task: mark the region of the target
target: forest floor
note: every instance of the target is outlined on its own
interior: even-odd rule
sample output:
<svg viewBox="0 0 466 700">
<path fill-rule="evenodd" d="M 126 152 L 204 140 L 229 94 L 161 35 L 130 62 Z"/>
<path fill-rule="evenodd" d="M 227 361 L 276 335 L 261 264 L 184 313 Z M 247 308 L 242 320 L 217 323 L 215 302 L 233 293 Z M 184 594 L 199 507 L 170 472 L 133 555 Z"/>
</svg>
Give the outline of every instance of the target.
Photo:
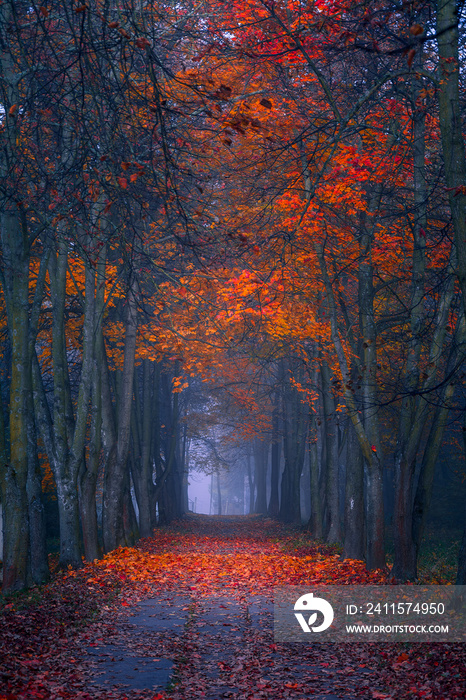
<svg viewBox="0 0 466 700">
<path fill-rule="evenodd" d="M 0 699 L 155 700 L 219 700 L 226 698 L 241 700 L 325 700 L 432 698 L 436 700 L 452 700 L 466 696 L 466 645 L 413 643 L 275 644 L 273 634 L 273 586 L 278 585 L 355 584 L 388 584 L 385 572 L 367 572 L 361 562 L 341 561 L 334 548 L 315 544 L 304 534 L 263 518 L 190 516 L 168 528 L 162 528 L 133 548 L 119 549 L 78 571 L 58 572 L 46 586 L 0 600 Z"/>
</svg>

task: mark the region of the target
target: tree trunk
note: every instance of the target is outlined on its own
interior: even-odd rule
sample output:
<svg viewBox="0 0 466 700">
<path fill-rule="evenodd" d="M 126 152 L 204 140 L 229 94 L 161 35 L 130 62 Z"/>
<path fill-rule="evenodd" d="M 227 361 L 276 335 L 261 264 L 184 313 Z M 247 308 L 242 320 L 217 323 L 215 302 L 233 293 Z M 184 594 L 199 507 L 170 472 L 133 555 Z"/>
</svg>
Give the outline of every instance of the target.
<svg viewBox="0 0 466 700">
<path fill-rule="evenodd" d="M 83 456 L 79 478 L 79 496 L 84 553 L 85 559 L 90 562 L 101 557 L 101 548 L 99 544 L 97 511 L 96 504 L 96 491 L 100 462 L 102 442 L 102 380 L 101 363 L 103 339 L 101 326 L 101 322 L 105 300 L 104 295 L 104 286 L 106 259 L 106 249 L 103 245 L 98 254 L 95 279 L 92 270 L 86 271 L 89 276 L 87 294 L 94 294 L 95 287 L 95 305 L 92 310 L 92 304 L 87 310 L 88 316 L 93 314 L 92 324 L 94 348 L 92 354 L 92 384 L 90 408 L 90 420 L 89 451 L 87 463 Z M 86 335 L 86 342 L 92 342 L 91 338 Z"/>
<path fill-rule="evenodd" d="M 247 458 L 247 469 L 249 489 L 249 514 L 254 513 L 255 499 L 255 487 L 251 465 L 251 453 L 252 452 L 248 451 Z"/>
<path fill-rule="evenodd" d="M 466 312 L 466 192 L 465 188 L 466 178 L 465 146 L 462 127 L 462 116 L 459 86 L 460 76 L 458 14 L 458 6 L 456 0 L 439 0 L 437 7 L 437 30 L 439 57 L 439 86 L 438 90 L 439 110 L 439 119 L 445 174 L 458 258 L 458 277 L 462 293 L 463 307 Z"/>
<path fill-rule="evenodd" d="M 133 395 L 133 384 L 137 326 L 137 310 L 134 292 L 134 283 L 131 282 L 128 290 L 125 325 L 125 336 L 123 365 L 117 409 L 116 434 L 116 440 L 109 451 L 105 469 L 103 505 L 103 531 L 104 551 L 109 552 L 126 543 L 124 530 L 125 522 L 130 529 L 132 528 L 128 520 L 123 520 L 124 512 L 129 516 L 129 503 L 125 494 L 125 476 L 128 466 L 130 435 L 131 412 Z"/>
<path fill-rule="evenodd" d="M 271 478 L 270 476 L 271 489 L 268 510 L 268 515 L 273 518 L 277 518 L 279 514 L 279 490 L 280 468 L 281 446 L 281 442 L 279 434 L 279 394 L 275 393 L 275 404 L 273 409 L 272 422 L 271 462 Z"/>
<path fill-rule="evenodd" d="M 28 394 L 31 388 L 30 359 L 28 348 L 29 304 L 29 244 L 25 213 L 21 202 L 16 200 L 16 194 L 8 184 L 17 164 L 16 144 L 19 140 L 19 130 L 17 118 L 9 114 L 10 107 L 21 102 L 16 63 L 8 48 L 10 44 L 8 35 L 14 20 L 12 3 L 3 3 L 0 7 L 0 73 L 4 90 L 3 95 L 5 99 L 2 121 L 3 135 L 3 146 L 0 152 L 0 177 L 4 185 L 0 205 L 0 233 L 2 260 L 1 278 L 6 303 L 8 328 L 11 348 L 11 374 L 9 398 L 9 456 L 5 453 L 0 468 L 0 484 L 2 491 L 4 532 L 3 577 L 3 592 L 25 589 L 30 581 L 28 574 L 29 531 L 27 484 L 28 470 Z"/>
<path fill-rule="evenodd" d="M 323 404 L 326 446 L 325 452 L 326 461 L 323 467 L 325 475 L 326 501 L 327 512 L 326 517 L 326 541 L 332 543 L 341 541 L 339 485 L 339 452 L 338 445 L 339 439 L 335 408 L 335 403 L 330 384 L 330 372 L 327 363 L 324 362 L 321 368 Z"/>
<path fill-rule="evenodd" d="M 9 428 L 9 438 L 10 450 L 9 461 L 3 463 L 2 486 L 3 515 L 4 521 L 3 591 L 8 592 L 25 588 L 29 584 L 28 569 L 29 537 L 28 496 L 26 490 L 29 464 L 28 453 L 29 395 L 31 388 L 28 334 L 29 318 L 28 284 L 29 278 L 29 245 L 25 221 L 21 222 L 17 212 L 7 211 L 2 216 L 0 231 L 2 246 L 4 273 L 4 290 L 7 307 L 8 321 L 12 360 L 9 403 L 10 407 Z"/>
<path fill-rule="evenodd" d="M 30 573 L 32 580 L 35 584 L 43 584 L 49 577 L 49 571 L 46 541 L 45 512 L 42 497 L 42 475 L 37 452 L 37 436 L 34 415 L 34 407 L 32 391 L 30 391 L 28 398 L 28 474 L 26 487 L 28 502 L 29 532 L 29 559 Z"/>
<path fill-rule="evenodd" d="M 374 316 L 374 296 L 372 251 L 373 233 L 367 230 L 366 222 L 362 221 L 359 251 L 358 284 L 359 314 L 360 333 L 362 340 L 362 357 L 363 362 L 361 371 L 362 401 L 362 415 L 365 434 L 371 451 L 376 457 L 366 461 L 367 471 L 367 509 L 366 518 L 367 540 L 366 563 L 369 569 L 379 568 L 385 566 L 384 521 L 383 478 L 382 454 L 377 407 L 377 331 Z M 354 414 L 350 415 L 354 420 Z"/>
<path fill-rule="evenodd" d="M 317 431 L 316 418 L 315 411 L 310 412 L 310 426 L 309 453 L 310 483 L 310 492 L 311 512 L 308 527 L 313 537 L 319 540 L 323 539 L 322 501 L 320 495 L 319 463 L 318 456 Z"/>
<path fill-rule="evenodd" d="M 307 410 L 300 394 L 296 388 L 286 381 L 284 385 L 284 392 L 282 404 L 283 408 L 284 450 L 284 468 L 281 485 L 280 514 L 280 519 L 286 522 L 301 524 L 300 481 L 304 463 L 308 422 Z"/>
<path fill-rule="evenodd" d="M 256 495 L 255 508 L 254 512 L 257 514 L 267 514 L 267 496 L 266 492 L 267 482 L 268 443 L 256 438 L 254 442 L 255 481 L 256 487 Z"/>
<path fill-rule="evenodd" d="M 134 421 L 138 424 L 132 429 L 134 446 L 133 450 L 132 473 L 139 513 L 139 529 L 141 537 L 148 537 L 152 535 L 151 501 L 153 498 L 154 486 L 152 478 L 152 406 L 151 395 L 153 383 L 152 376 L 152 361 L 145 359 L 142 364 L 142 387 L 141 389 L 137 370 L 135 374 L 135 414 Z M 142 398 L 142 411 L 138 409 Z"/>
<path fill-rule="evenodd" d="M 124 472 L 123 495 L 123 527 L 124 545 L 129 547 L 134 545 L 139 538 L 139 529 L 138 522 L 133 502 L 131 491 L 131 477 L 129 463 Z M 128 463 L 129 461 L 129 454 L 128 456 Z"/>
<path fill-rule="evenodd" d="M 188 486 L 189 468 L 189 449 L 188 426 L 187 418 L 188 414 L 186 406 L 184 417 L 182 435 L 181 453 L 180 458 L 181 482 L 181 515 L 186 514 L 189 510 Z"/>
<path fill-rule="evenodd" d="M 54 387 L 53 394 L 53 423 L 51 427 L 53 432 L 53 448 L 49 458 L 56 482 L 60 529 L 60 566 L 64 568 L 70 566 L 77 567 L 81 565 L 79 506 L 77 490 L 77 480 L 80 461 L 83 453 L 82 448 L 79 455 L 71 455 L 69 447 L 69 439 L 68 374 L 64 320 L 65 312 L 67 253 L 65 241 L 61 238 L 58 243 L 58 250 L 51 254 L 49 268 L 52 304 L 52 351 Z M 73 461 L 73 456 L 78 458 Z"/>
<path fill-rule="evenodd" d="M 31 384 L 28 401 L 28 472 L 27 489 L 29 508 L 30 551 L 29 555 L 32 581 L 37 584 L 44 583 L 49 577 L 49 570 L 46 537 L 45 511 L 42 492 L 42 474 L 38 457 L 38 441 L 33 390 L 32 367 L 38 331 L 40 311 L 42 304 L 46 277 L 51 249 L 50 241 L 47 241 L 44 245 L 35 287 L 33 300 L 30 312 L 29 335 L 29 357 L 31 376 Z"/>
<path fill-rule="evenodd" d="M 442 395 L 442 405 L 436 407 L 423 455 L 421 467 L 414 500 L 412 522 L 412 536 L 416 550 L 416 558 L 418 557 L 424 531 L 425 524 L 431 501 L 432 492 L 435 469 L 449 413 L 449 403 L 455 391 L 455 386 L 449 383 Z"/>
<path fill-rule="evenodd" d="M 151 480 L 153 481 L 154 472 L 158 480 L 161 470 L 161 453 L 161 438 L 160 433 L 161 429 L 160 402 L 160 363 L 156 363 L 154 368 L 153 377 L 152 404 L 152 440 L 153 450 L 150 467 Z M 157 526 L 157 497 L 154 489 L 150 504 L 151 520 L 151 531 Z"/>
<path fill-rule="evenodd" d="M 84 552 L 84 556 L 87 561 L 93 561 L 100 558 L 101 552 L 98 535 L 98 524 L 96 502 L 96 491 L 100 460 L 101 446 L 102 409 L 101 374 L 98 359 L 101 353 L 98 343 L 103 339 L 99 328 L 96 338 L 96 355 L 94 359 L 92 392 L 91 397 L 91 406 L 89 446 L 87 465 L 84 458 L 79 476 L 79 496 Z"/>
<path fill-rule="evenodd" d="M 93 561 L 101 557 L 101 550 L 99 545 L 98 532 L 98 524 L 96 504 L 96 491 L 98 471 L 98 456 L 94 448 L 91 448 L 92 452 L 89 457 L 86 471 L 79 478 L 79 500 L 82 528 L 84 555 L 86 561 Z M 93 420 L 93 424 L 91 427 L 91 440 L 94 434 L 100 420 L 97 416 L 97 420 Z"/>
<path fill-rule="evenodd" d="M 222 515 L 222 500 L 220 482 L 220 472 L 218 469 L 216 473 L 217 479 L 217 497 L 218 515 Z"/>
<path fill-rule="evenodd" d="M 460 78 L 459 43 L 459 21 L 458 6 L 456 0 L 440 0 L 437 5 L 437 35 L 438 39 L 440 80 L 438 92 L 439 104 L 439 118 L 445 174 L 458 258 L 457 264 L 458 278 L 462 293 L 463 308 L 466 313 L 466 192 L 464 187 L 466 180 L 466 166 L 459 84 Z M 457 585 L 466 584 L 466 528 L 459 555 Z"/>
<path fill-rule="evenodd" d="M 161 385 L 164 411 L 165 433 L 163 443 L 164 451 L 164 468 L 157 476 L 155 497 L 159 500 L 159 511 L 162 522 L 167 523 L 181 516 L 181 493 L 182 477 L 177 460 L 179 433 L 179 393 L 172 393 L 170 383 L 170 376 L 166 373 L 161 373 Z M 175 366 L 175 375 L 179 371 Z"/>
<path fill-rule="evenodd" d="M 412 531 L 413 525 L 413 493 L 415 469 L 415 460 L 408 461 L 404 455 L 395 455 L 395 499 L 393 525 L 393 530 L 395 554 L 392 574 L 397 581 L 411 581 L 417 579 L 417 553 Z"/>
<path fill-rule="evenodd" d="M 365 529 L 364 506 L 364 469 L 362 453 L 352 424 L 350 422 L 347 427 L 346 466 L 345 505 L 345 526 L 343 558 L 348 559 L 364 560 L 365 550 Z"/>
</svg>

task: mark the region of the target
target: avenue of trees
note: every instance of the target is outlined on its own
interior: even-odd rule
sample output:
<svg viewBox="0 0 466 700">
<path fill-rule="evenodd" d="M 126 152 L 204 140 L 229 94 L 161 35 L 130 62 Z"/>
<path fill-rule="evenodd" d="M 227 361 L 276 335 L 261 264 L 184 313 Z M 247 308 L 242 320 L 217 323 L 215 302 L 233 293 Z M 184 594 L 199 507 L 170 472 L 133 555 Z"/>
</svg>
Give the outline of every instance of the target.
<svg viewBox="0 0 466 700">
<path fill-rule="evenodd" d="M 251 510 L 301 524 L 302 472 L 308 469 L 310 526 L 315 538 L 343 543 L 345 558 L 364 559 L 369 569 L 384 567 L 387 474 L 393 474 L 394 575 L 399 581 L 415 580 L 439 454 L 454 425 L 466 431 L 464 384 L 466 269 L 466 171 L 462 98 L 463 4 L 450 0 L 311 0 L 215 0 L 168 2 L 130 0 L 42 1 L 5 0 L 0 5 L 0 279 L 1 342 L 0 482 L 4 540 L 3 591 L 13 591 L 48 579 L 43 487 L 53 482 L 59 513 L 60 565 L 76 567 L 122 545 L 129 545 L 187 511 L 187 468 L 191 441 L 203 439 L 218 472 L 226 449 L 235 449 L 249 469 Z M 466 538 L 459 557 L 458 583 L 466 583 Z M 209 439 L 220 423 L 227 448 Z"/>
</svg>

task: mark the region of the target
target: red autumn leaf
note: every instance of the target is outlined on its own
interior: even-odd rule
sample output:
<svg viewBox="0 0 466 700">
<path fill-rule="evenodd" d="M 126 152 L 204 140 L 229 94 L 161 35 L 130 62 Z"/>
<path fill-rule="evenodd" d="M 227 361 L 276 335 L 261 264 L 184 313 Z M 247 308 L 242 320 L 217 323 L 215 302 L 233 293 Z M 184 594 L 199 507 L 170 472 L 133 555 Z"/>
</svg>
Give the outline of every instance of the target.
<svg viewBox="0 0 466 700">
<path fill-rule="evenodd" d="M 11 106 L 8 113 L 10 117 L 14 115 L 16 112 L 18 108 L 18 104 L 15 104 Z"/>
<path fill-rule="evenodd" d="M 49 13 L 49 11 L 44 6 L 40 6 L 39 10 L 41 14 L 45 17 L 48 17 Z"/>
<path fill-rule="evenodd" d="M 117 177 L 118 184 L 119 184 L 122 189 L 126 189 L 128 185 L 127 179 L 123 177 Z"/>
<path fill-rule="evenodd" d="M 409 31 L 413 36 L 417 36 L 421 35 L 424 31 L 423 27 L 420 24 L 416 23 L 410 27 Z"/>
</svg>

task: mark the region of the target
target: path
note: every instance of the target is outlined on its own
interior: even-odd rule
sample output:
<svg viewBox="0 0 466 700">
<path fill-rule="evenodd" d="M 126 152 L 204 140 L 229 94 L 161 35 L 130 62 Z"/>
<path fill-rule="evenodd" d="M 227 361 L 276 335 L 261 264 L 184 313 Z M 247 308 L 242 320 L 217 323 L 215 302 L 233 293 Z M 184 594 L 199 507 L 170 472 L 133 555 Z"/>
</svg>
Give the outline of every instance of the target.
<svg viewBox="0 0 466 700">
<path fill-rule="evenodd" d="M 182 584 L 179 591 L 170 590 L 136 604 L 120 617 L 107 637 L 87 648 L 94 669 L 93 682 L 97 687 L 110 688 L 116 685 L 127 690 L 148 689 L 161 692 L 168 689 L 170 697 L 176 700 L 199 698 L 218 700 L 222 698 L 312 698 L 316 700 L 352 700 L 359 697 L 374 697 L 364 692 L 374 685 L 362 663 L 350 668 L 346 652 L 342 655 L 331 645 L 310 648 L 294 645 L 275 645 L 273 638 L 273 603 L 271 590 L 253 593 L 254 581 L 251 577 L 252 590 L 241 586 L 231 589 L 229 572 L 259 545 L 260 556 L 265 557 L 263 529 L 259 529 L 257 539 L 251 536 L 251 521 L 239 518 L 220 519 L 199 517 L 178 526 L 183 534 L 186 527 L 195 538 L 175 546 L 171 553 L 182 560 L 197 554 L 200 564 Z M 215 590 L 205 590 L 203 574 L 211 585 L 211 571 L 203 570 L 202 563 L 206 558 L 215 561 L 216 574 L 225 581 Z"/>
</svg>

